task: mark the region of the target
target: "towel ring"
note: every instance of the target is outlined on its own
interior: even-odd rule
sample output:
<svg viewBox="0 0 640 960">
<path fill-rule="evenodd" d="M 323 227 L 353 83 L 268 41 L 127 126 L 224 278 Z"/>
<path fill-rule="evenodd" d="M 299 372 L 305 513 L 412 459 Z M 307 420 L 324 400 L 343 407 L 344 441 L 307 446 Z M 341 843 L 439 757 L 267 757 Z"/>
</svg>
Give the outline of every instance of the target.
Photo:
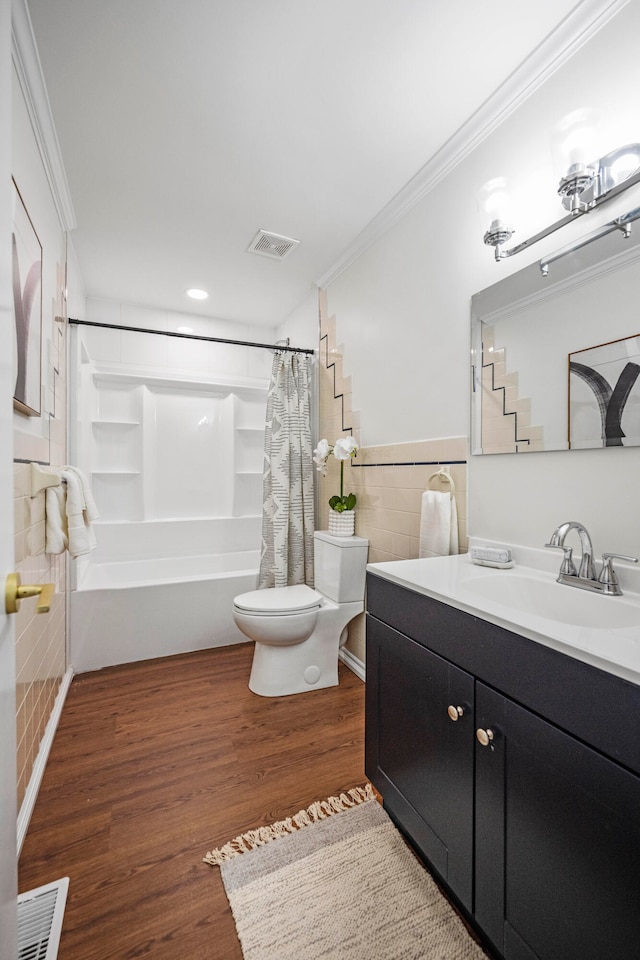
<svg viewBox="0 0 640 960">
<path fill-rule="evenodd" d="M 455 496 L 455 483 L 450 473 L 442 468 L 430 476 L 427 485 L 429 490 L 431 488 L 431 482 L 437 478 L 442 483 L 448 483 L 450 486 L 450 496 L 452 500 Z"/>
</svg>

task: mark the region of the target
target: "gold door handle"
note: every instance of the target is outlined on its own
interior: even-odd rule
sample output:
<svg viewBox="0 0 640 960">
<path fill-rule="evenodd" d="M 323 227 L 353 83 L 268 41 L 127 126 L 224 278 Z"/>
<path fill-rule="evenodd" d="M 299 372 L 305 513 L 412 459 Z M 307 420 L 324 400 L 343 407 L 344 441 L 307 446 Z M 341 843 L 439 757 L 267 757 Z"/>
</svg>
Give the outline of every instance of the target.
<svg viewBox="0 0 640 960">
<path fill-rule="evenodd" d="M 39 596 L 36 606 L 36 614 L 49 612 L 55 589 L 55 584 L 22 585 L 20 573 L 11 573 L 6 577 L 5 590 L 5 609 L 7 614 L 16 613 L 19 609 L 20 601 L 28 597 Z"/>
<path fill-rule="evenodd" d="M 455 722 L 464 715 L 464 707 L 462 706 L 448 705 L 447 712 L 450 719 Z"/>
</svg>

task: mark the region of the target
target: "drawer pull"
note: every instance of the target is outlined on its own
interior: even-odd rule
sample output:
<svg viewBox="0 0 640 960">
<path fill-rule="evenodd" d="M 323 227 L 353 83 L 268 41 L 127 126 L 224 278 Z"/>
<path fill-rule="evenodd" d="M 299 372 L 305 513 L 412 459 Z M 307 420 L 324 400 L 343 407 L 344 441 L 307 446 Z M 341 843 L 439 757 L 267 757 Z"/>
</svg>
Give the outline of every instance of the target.
<svg viewBox="0 0 640 960">
<path fill-rule="evenodd" d="M 464 715 L 464 707 L 460 706 L 449 705 L 447 709 L 448 715 L 451 720 L 455 722 Z"/>
<path fill-rule="evenodd" d="M 494 739 L 494 732 L 490 729 L 486 729 L 479 728 L 476 732 L 476 737 L 479 742 L 482 746 L 489 746 Z"/>
</svg>

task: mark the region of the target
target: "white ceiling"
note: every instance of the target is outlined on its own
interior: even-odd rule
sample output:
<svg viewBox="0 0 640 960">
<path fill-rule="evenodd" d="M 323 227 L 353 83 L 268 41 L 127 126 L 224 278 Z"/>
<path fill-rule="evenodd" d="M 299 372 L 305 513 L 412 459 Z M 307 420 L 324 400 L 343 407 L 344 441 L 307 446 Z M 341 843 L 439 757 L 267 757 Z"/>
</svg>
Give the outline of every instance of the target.
<svg viewBox="0 0 640 960">
<path fill-rule="evenodd" d="M 284 319 L 368 224 L 577 5 L 573 0 L 342 0 L 27 0 L 77 221 L 72 237 L 88 295 L 273 326 Z M 263 259 L 245 251 L 259 228 L 301 240 L 286 260 Z M 211 297 L 201 306 L 187 299 L 184 290 L 192 285 L 208 289 Z"/>
</svg>

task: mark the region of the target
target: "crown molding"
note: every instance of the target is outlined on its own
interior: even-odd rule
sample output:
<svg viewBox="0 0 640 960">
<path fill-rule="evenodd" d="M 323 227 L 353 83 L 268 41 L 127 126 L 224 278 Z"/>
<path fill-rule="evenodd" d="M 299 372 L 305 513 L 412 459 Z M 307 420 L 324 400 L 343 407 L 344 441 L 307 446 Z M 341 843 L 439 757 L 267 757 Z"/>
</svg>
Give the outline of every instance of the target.
<svg viewBox="0 0 640 960">
<path fill-rule="evenodd" d="M 73 230 L 77 224 L 49 100 L 30 16 L 25 0 L 12 0 L 12 58 L 50 188 L 60 222 L 64 231 Z"/>
<path fill-rule="evenodd" d="M 356 237 L 343 253 L 315 282 L 318 287 L 323 288 L 329 285 L 385 233 L 405 216 L 530 96 L 623 8 L 630 0 L 582 0 L 559 25 L 496 90 L 484 103 L 433 156 Z"/>
</svg>

